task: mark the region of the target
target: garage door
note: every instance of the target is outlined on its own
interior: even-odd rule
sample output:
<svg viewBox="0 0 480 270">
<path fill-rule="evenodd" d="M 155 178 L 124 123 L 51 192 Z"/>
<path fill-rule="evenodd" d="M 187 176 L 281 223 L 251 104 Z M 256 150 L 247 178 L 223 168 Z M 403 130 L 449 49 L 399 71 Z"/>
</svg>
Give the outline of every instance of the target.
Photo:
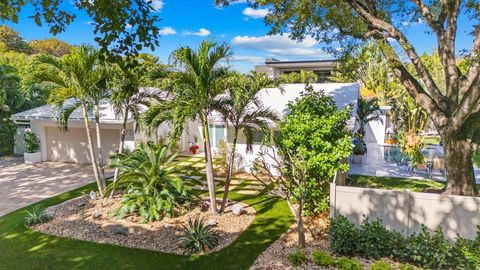
<svg viewBox="0 0 480 270">
<path fill-rule="evenodd" d="M 86 133 L 84 128 L 70 128 L 69 131 L 65 132 L 56 127 L 46 127 L 47 159 L 51 161 L 83 163 L 91 163 Z M 106 163 L 110 154 L 118 149 L 118 143 L 120 135 L 118 130 L 106 129 L 102 129 L 102 147 L 103 163 Z M 94 146 L 96 146 L 95 136 L 96 137 L 94 130 L 92 128 L 92 136 L 94 140 Z"/>
</svg>

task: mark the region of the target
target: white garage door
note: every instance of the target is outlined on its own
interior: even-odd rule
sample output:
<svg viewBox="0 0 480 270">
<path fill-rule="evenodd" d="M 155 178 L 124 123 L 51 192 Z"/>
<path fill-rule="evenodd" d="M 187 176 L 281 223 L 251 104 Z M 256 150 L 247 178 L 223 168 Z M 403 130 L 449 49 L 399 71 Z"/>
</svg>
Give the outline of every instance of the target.
<svg viewBox="0 0 480 270">
<path fill-rule="evenodd" d="M 91 163 L 86 132 L 84 128 L 69 128 L 69 131 L 65 132 L 56 127 L 46 127 L 47 160 L 52 161 L 82 163 Z M 120 135 L 120 130 L 102 129 L 101 137 L 102 139 L 102 148 L 103 164 L 107 163 L 109 155 L 119 149 L 118 148 L 118 144 Z M 96 146 L 95 136 L 96 137 L 94 129 L 92 129 L 92 136 L 94 140 L 94 146 Z"/>
</svg>

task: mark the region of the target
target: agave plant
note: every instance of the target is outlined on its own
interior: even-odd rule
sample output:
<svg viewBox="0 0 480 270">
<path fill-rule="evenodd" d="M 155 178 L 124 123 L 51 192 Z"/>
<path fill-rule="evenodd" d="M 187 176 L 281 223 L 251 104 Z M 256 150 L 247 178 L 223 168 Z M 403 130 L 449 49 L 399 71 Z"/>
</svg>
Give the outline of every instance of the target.
<svg viewBox="0 0 480 270">
<path fill-rule="evenodd" d="M 218 245 L 218 235 L 212 231 L 215 225 L 211 224 L 206 224 L 206 220 L 198 216 L 193 220 L 190 218 L 188 222 L 188 226 L 184 225 L 182 229 L 181 236 L 179 237 L 179 241 L 182 247 L 185 251 L 185 253 L 192 254 L 196 254 L 201 252 L 205 252 L 212 249 Z"/>
<path fill-rule="evenodd" d="M 32 209 L 31 211 L 26 210 L 25 223 L 26 226 L 30 226 L 32 225 L 39 224 L 47 222 L 52 218 L 51 215 L 46 212 L 44 208 L 38 205 L 35 205 Z"/>
<path fill-rule="evenodd" d="M 128 154 L 120 154 L 116 156 L 117 161 L 110 164 L 109 167 L 119 169 L 120 173 L 117 182 L 110 185 L 109 189 L 123 188 L 126 192 L 121 201 L 121 207 L 116 210 L 116 214 L 117 218 L 122 218 L 129 214 L 138 213 L 142 218 L 142 222 L 149 222 L 162 219 L 165 216 L 173 217 L 176 208 L 190 202 L 192 198 L 190 187 L 184 183 L 184 179 L 179 176 L 177 170 L 171 165 L 176 155 L 168 155 L 169 150 L 167 146 L 162 146 L 151 143 L 142 144 L 135 150 Z"/>
</svg>

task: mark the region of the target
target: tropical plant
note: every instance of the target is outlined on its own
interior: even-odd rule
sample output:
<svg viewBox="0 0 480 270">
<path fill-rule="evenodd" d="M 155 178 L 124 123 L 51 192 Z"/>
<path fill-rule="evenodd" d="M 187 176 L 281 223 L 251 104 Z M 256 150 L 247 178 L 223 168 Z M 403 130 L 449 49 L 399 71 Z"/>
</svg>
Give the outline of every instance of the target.
<svg viewBox="0 0 480 270">
<path fill-rule="evenodd" d="M 213 170 L 212 155 L 209 128 L 209 115 L 214 109 L 212 106 L 215 99 L 219 94 L 223 93 L 222 82 L 228 75 L 228 68 L 220 64 L 222 60 L 228 58 L 231 54 L 230 48 L 225 44 L 217 44 L 216 42 L 204 41 L 199 46 L 197 50 L 194 50 L 189 47 L 183 47 L 174 51 L 171 56 L 174 66 L 178 67 L 178 72 L 172 72 L 162 80 L 163 87 L 170 93 L 168 99 L 161 99 L 151 104 L 143 117 L 143 125 L 151 131 L 156 129 L 161 124 L 165 122 L 172 122 L 172 129 L 169 135 L 171 144 L 177 141 L 181 135 L 188 120 L 198 120 L 202 128 L 206 165 L 206 174 L 212 213 L 217 214 L 215 194 L 215 184 L 213 176 Z"/>
<path fill-rule="evenodd" d="M 282 83 L 309 83 L 307 84 L 319 82 L 318 81 L 318 77 L 314 72 L 310 71 L 308 71 L 300 70 L 300 72 L 283 73 L 280 77 L 280 81 L 282 81 Z"/>
<path fill-rule="evenodd" d="M 35 133 L 34 133 L 30 131 L 26 131 L 24 134 L 24 140 L 25 152 L 28 153 L 34 153 L 39 151 L 40 150 L 40 146 L 39 141 Z"/>
<path fill-rule="evenodd" d="M 368 98 L 370 99 L 359 98 L 357 105 L 357 115 L 359 122 L 359 132 L 363 137 L 365 134 L 365 126 L 370 122 L 374 121 L 378 121 L 384 123 L 381 117 L 382 113 L 378 104 L 378 98 Z"/>
<path fill-rule="evenodd" d="M 233 74 L 226 80 L 225 85 L 227 89 L 225 95 L 219 95 L 215 101 L 213 106 L 222 116 L 227 125 L 233 127 L 233 138 L 229 157 L 226 181 L 220 213 L 224 211 L 227 202 L 230 184 L 233 171 L 238 136 L 241 131 L 245 139 L 246 151 L 251 153 L 255 135 L 260 135 L 264 136 L 270 134 L 272 125 L 280 119 L 271 109 L 263 106 L 258 93 L 263 89 L 279 86 L 279 80 L 270 78 L 267 75 L 254 72 L 248 75 Z"/>
<path fill-rule="evenodd" d="M 367 150 L 365 146 L 362 141 L 357 141 L 354 145 L 354 146 L 352 151 L 354 155 L 363 155 L 365 154 Z"/>
<path fill-rule="evenodd" d="M 94 101 L 92 98 L 98 90 L 99 83 L 104 80 L 104 72 L 98 70 L 99 52 L 87 46 L 83 46 L 72 49 L 71 53 L 60 58 L 48 55 L 39 55 L 35 56 L 31 63 L 33 66 L 35 80 L 30 81 L 31 84 L 40 83 L 48 83 L 52 86 L 52 91 L 49 96 L 48 102 L 56 106 L 59 111 L 59 122 L 66 130 L 68 127 L 68 120 L 72 112 L 81 106 L 88 143 L 88 147 L 89 151 L 95 178 L 101 196 L 103 197 L 106 185 L 105 180 L 100 174 L 97 156 L 94 151 L 92 136 L 90 129 L 89 109 L 93 107 Z"/>
<path fill-rule="evenodd" d="M 187 254 L 196 254 L 201 252 L 205 252 L 214 248 L 218 243 L 219 238 L 217 234 L 212 229 L 216 226 L 212 224 L 206 224 L 206 219 L 196 216 L 193 221 L 190 217 L 187 225 L 182 225 L 181 235 L 179 239 L 180 244 Z"/>
<path fill-rule="evenodd" d="M 117 182 L 113 183 L 109 186 L 109 191 L 118 188 L 122 188 L 126 191 L 121 200 L 121 206 L 115 212 L 117 218 L 122 218 L 129 214 L 139 213 L 142 218 L 142 222 L 150 222 L 156 220 L 160 220 L 165 216 L 169 217 L 174 216 L 179 207 L 187 205 L 192 199 L 190 186 L 186 185 L 183 178 L 179 176 L 179 172 L 176 168 L 172 167 L 172 163 L 176 156 L 174 155 L 168 155 L 169 150 L 167 146 L 150 143 L 142 143 L 133 152 L 126 154 L 117 154 L 114 158 L 117 160 L 108 165 L 109 168 L 119 169 L 120 173 Z"/>
<path fill-rule="evenodd" d="M 51 220 L 52 216 L 46 212 L 44 208 L 39 205 L 35 205 L 30 211 L 28 210 L 25 211 L 26 215 L 24 219 L 25 225 L 28 226 L 39 224 L 47 222 Z"/>
</svg>

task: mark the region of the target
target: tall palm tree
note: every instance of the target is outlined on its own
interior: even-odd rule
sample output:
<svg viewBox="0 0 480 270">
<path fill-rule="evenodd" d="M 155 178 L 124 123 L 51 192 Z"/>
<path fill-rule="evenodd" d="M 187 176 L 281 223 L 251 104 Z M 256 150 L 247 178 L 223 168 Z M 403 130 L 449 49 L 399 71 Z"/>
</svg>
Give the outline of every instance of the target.
<svg viewBox="0 0 480 270">
<path fill-rule="evenodd" d="M 278 116 L 269 108 L 264 107 L 259 97 L 259 93 L 262 89 L 275 87 L 279 86 L 279 80 L 270 78 L 264 74 L 260 74 L 253 72 L 250 75 L 244 75 L 234 74 L 227 80 L 226 85 L 227 90 L 225 95 L 220 95 L 214 103 L 215 108 L 223 117 L 228 126 L 233 127 L 233 139 L 229 157 L 226 182 L 220 213 L 224 211 L 227 202 L 229 190 L 235 159 L 235 154 L 238 135 L 241 131 L 245 138 L 247 152 L 251 152 L 255 133 L 259 132 L 264 136 L 270 134 L 272 124 L 279 120 Z"/>
<path fill-rule="evenodd" d="M 383 122 L 382 118 L 381 117 L 382 113 L 378 104 L 378 102 L 377 98 L 372 98 L 368 99 L 360 98 L 358 101 L 357 114 L 359 121 L 359 133 L 363 135 L 365 135 L 365 127 L 367 123 L 374 121 L 378 121 Z"/>
<path fill-rule="evenodd" d="M 97 70 L 98 66 L 99 52 L 87 46 L 83 46 L 72 49 L 71 53 L 60 58 L 49 55 L 37 55 L 31 63 L 37 67 L 35 73 L 36 81 L 42 83 L 48 83 L 52 85 L 52 90 L 47 101 L 60 109 L 59 120 L 66 130 L 70 114 L 80 106 L 83 114 L 83 115 L 91 161 L 100 196 L 103 197 L 106 185 L 105 180 L 101 178 L 98 161 L 94 151 L 94 147 L 90 127 L 89 112 L 94 103 L 92 97 L 98 90 L 99 82 L 104 79 L 104 73 Z"/>
<path fill-rule="evenodd" d="M 165 100 L 161 100 L 152 104 L 148 110 L 144 115 L 143 120 L 144 125 L 148 126 L 150 130 L 155 129 L 162 123 L 169 121 L 173 125 L 170 135 L 170 144 L 175 143 L 182 134 L 185 124 L 189 120 L 197 120 L 201 123 L 203 136 L 203 141 L 205 152 L 207 181 L 211 206 L 213 215 L 217 214 L 215 194 L 215 186 L 213 174 L 213 167 L 209 128 L 209 116 L 213 109 L 212 105 L 217 95 L 221 94 L 224 90 L 221 86 L 221 81 L 227 77 L 228 73 L 228 68 L 220 64 L 220 61 L 225 59 L 231 55 L 231 48 L 225 44 L 219 44 L 207 40 L 202 42 L 195 51 L 189 47 L 183 47 L 174 51 L 171 56 L 174 66 L 178 68 L 178 72 L 171 73 L 165 81 L 164 86 L 169 92 L 170 96 Z"/>
<path fill-rule="evenodd" d="M 147 102 L 153 97 L 154 93 L 147 88 L 142 88 L 142 86 L 145 82 L 149 71 L 149 65 L 154 63 L 139 62 L 140 59 L 120 58 L 110 68 L 109 87 L 111 90 L 110 100 L 114 107 L 116 113 L 122 115 L 122 123 L 118 153 L 122 154 L 124 150 L 125 141 L 128 119 L 132 118 L 138 120 L 142 106 L 146 106 Z M 120 169 L 115 168 L 114 179 L 114 183 L 116 183 Z"/>
</svg>

